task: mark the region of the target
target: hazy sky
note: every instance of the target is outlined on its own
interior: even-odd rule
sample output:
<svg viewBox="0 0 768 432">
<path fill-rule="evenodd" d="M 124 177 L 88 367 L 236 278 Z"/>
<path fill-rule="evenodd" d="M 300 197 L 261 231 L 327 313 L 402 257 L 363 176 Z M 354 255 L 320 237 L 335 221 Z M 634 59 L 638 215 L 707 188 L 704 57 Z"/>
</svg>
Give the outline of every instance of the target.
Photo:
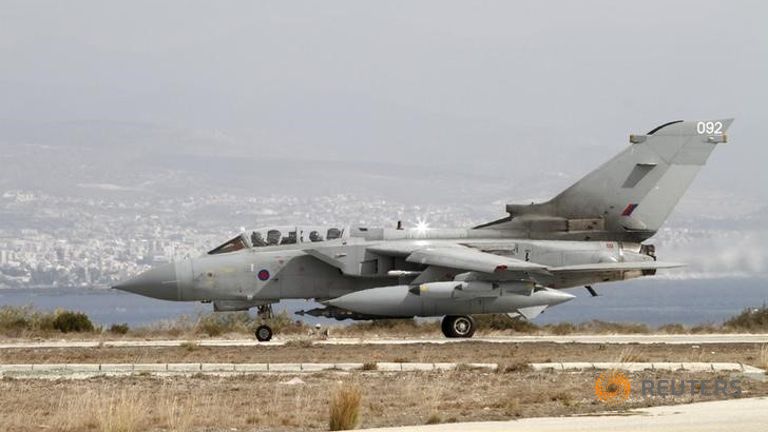
<svg viewBox="0 0 768 432">
<path fill-rule="evenodd" d="M 382 160 L 469 167 L 480 170 L 512 170 L 535 162 L 559 170 L 569 169 L 569 162 L 557 159 L 557 151 L 567 146 L 580 149 L 585 161 L 578 166 L 592 167 L 621 149 L 629 133 L 643 132 L 669 120 L 737 117 L 730 133 L 732 143 L 717 151 L 700 187 L 719 186 L 747 191 L 767 199 L 765 161 L 768 156 L 763 136 L 768 126 L 768 3 L 759 1 L 659 1 L 655 2 L 579 1 L 306 1 L 0 1 L 0 118 L 29 121 L 99 120 L 149 123 L 202 131 L 239 142 L 248 153 L 342 160 Z"/>
</svg>

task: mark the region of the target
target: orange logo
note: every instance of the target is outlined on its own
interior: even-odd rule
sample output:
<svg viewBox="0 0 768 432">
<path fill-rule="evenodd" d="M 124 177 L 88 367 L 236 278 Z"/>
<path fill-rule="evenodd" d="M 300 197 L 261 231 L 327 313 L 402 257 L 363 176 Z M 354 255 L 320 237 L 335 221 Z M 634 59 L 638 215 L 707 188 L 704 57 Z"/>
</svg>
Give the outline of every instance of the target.
<svg viewBox="0 0 768 432">
<path fill-rule="evenodd" d="M 631 384 L 628 378 L 620 372 L 614 371 L 606 371 L 599 375 L 595 382 L 595 394 L 597 398 L 603 402 L 613 402 L 624 401 L 628 399 L 631 391 Z"/>
</svg>

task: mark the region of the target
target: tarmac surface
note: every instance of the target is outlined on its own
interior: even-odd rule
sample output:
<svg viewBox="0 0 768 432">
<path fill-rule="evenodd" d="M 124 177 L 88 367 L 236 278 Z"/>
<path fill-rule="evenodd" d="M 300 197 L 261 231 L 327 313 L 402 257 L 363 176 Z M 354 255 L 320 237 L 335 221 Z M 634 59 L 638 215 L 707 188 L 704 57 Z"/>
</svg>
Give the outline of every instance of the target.
<svg viewBox="0 0 768 432">
<path fill-rule="evenodd" d="M 539 343 L 543 342 L 560 343 L 609 344 L 687 344 L 768 343 L 768 334 L 664 334 L 660 335 L 648 334 L 633 334 L 629 335 L 616 335 L 514 336 L 478 337 L 467 339 L 425 338 L 335 338 L 311 341 L 315 345 L 366 345 L 448 344 L 453 343 L 483 342 L 492 343 Z M 0 343 L 0 349 L 39 348 L 85 348 L 102 346 L 107 347 L 177 347 L 190 342 L 189 338 L 174 340 L 89 340 L 81 341 L 73 340 L 17 341 Z M 254 339 L 194 339 L 199 346 L 216 347 L 282 346 L 291 340 L 278 338 L 269 342 L 259 342 Z"/>
<path fill-rule="evenodd" d="M 765 432 L 768 428 L 768 398 L 749 398 L 695 403 L 685 405 L 659 406 L 606 415 L 530 418 L 501 422 L 489 422 L 455 423 L 432 425 L 369 429 L 363 430 L 367 432 L 500 432 L 505 431 L 558 432 L 589 431 L 631 432 L 638 431 L 715 432 L 728 431 L 751 432 Z"/>
</svg>

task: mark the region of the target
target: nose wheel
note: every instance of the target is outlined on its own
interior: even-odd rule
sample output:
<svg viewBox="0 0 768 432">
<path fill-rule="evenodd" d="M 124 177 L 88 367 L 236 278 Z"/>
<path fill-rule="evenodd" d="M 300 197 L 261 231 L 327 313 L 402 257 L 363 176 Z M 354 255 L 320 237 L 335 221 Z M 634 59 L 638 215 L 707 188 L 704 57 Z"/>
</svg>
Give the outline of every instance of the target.
<svg viewBox="0 0 768 432">
<path fill-rule="evenodd" d="M 273 330 L 267 325 L 261 325 L 256 328 L 255 333 L 257 340 L 261 342 L 265 342 L 271 340 L 273 334 Z"/>
<path fill-rule="evenodd" d="M 445 336 L 449 338 L 469 338 L 474 335 L 476 328 L 475 320 L 470 316 L 454 316 L 448 315 L 443 318 L 441 325 L 442 331 Z"/>
<path fill-rule="evenodd" d="M 269 325 L 265 324 L 261 324 L 255 329 L 254 333 L 258 341 L 265 342 L 271 340 L 273 334 L 273 330 Z M 266 305 L 258 306 L 257 310 L 257 314 L 259 318 L 265 321 L 273 318 L 273 311 L 271 303 Z"/>
</svg>

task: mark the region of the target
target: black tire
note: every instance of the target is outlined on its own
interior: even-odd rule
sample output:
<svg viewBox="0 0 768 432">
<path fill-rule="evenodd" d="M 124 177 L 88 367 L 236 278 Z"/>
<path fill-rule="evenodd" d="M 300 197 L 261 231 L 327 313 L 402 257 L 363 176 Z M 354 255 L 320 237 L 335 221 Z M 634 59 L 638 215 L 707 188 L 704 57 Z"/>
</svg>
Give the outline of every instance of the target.
<svg viewBox="0 0 768 432">
<path fill-rule="evenodd" d="M 265 342 L 271 340 L 273 332 L 270 326 L 265 325 L 261 325 L 256 328 L 254 333 L 258 341 Z"/>
<path fill-rule="evenodd" d="M 450 316 L 446 316 L 442 319 L 441 324 L 441 330 L 445 337 L 450 338 L 454 337 L 450 330 L 449 320 Z"/>
<path fill-rule="evenodd" d="M 470 338 L 474 335 L 476 328 L 475 320 L 470 316 L 446 316 L 443 320 L 441 326 L 444 336 L 451 338 Z"/>
</svg>

